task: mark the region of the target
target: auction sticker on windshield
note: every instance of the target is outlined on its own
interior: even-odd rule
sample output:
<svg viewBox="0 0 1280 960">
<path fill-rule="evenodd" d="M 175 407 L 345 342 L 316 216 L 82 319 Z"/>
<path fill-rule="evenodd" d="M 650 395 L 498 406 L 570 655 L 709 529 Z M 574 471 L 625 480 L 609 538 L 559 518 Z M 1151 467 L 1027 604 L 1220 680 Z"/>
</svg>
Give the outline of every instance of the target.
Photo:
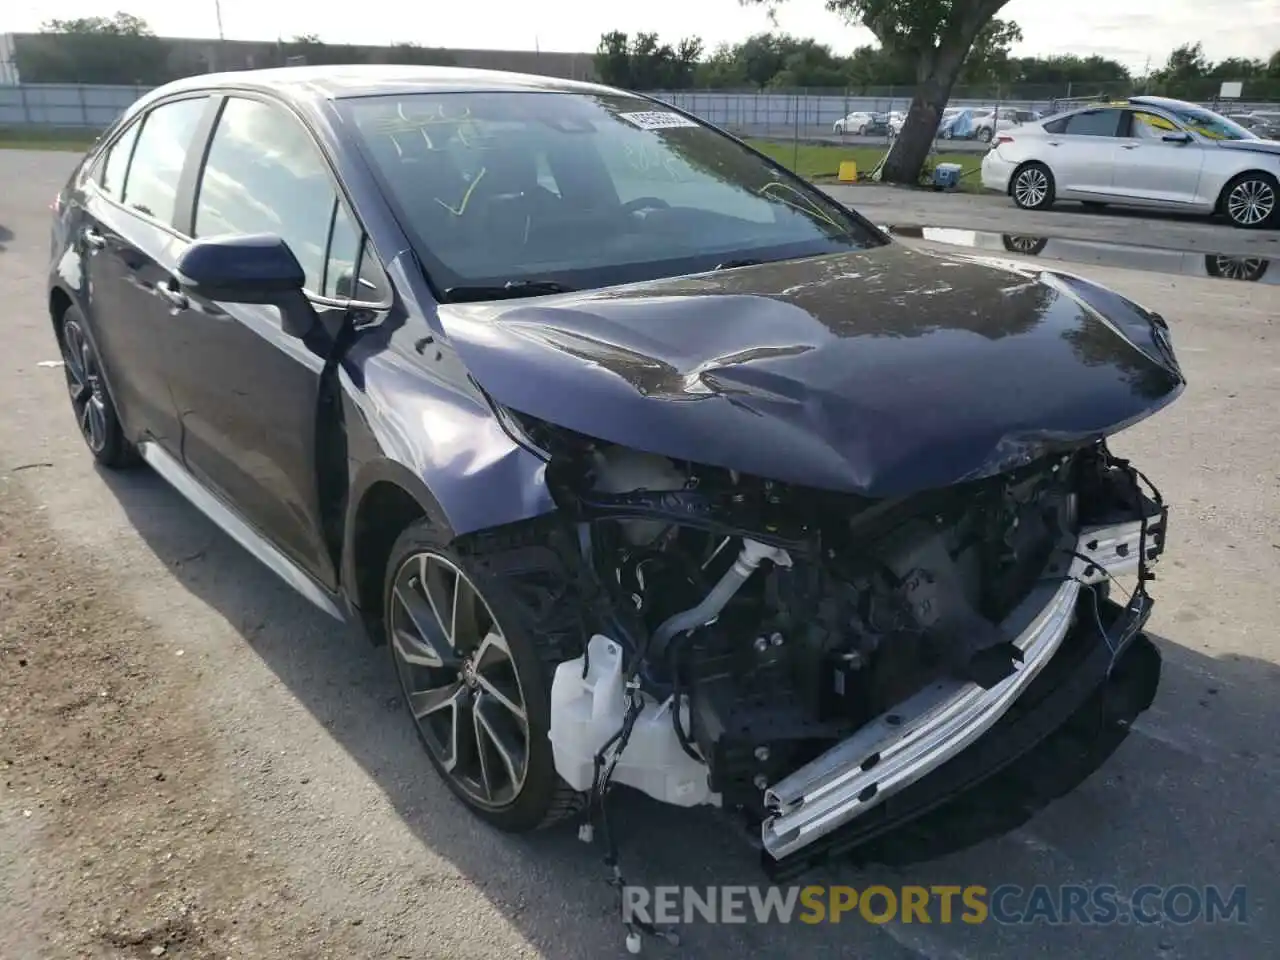
<svg viewBox="0 0 1280 960">
<path fill-rule="evenodd" d="M 617 114 L 620 118 L 629 122 L 638 128 L 647 130 L 692 127 L 698 127 L 697 123 L 676 113 L 665 111 L 644 111 Z"/>
</svg>

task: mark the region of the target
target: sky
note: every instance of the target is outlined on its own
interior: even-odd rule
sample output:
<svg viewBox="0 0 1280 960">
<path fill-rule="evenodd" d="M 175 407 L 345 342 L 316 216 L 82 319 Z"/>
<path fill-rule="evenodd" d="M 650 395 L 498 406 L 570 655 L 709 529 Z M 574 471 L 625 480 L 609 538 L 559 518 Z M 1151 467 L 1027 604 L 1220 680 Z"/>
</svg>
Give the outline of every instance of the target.
<svg viewBox="0 0 1280 960">
<path fill-rule="evenodd" d="M 108 14 L 120 8 L 145 19 L 161 36 L 217 37 L 220 4 L 223 33 L 229 39 L 286 39 L 301 33 L 317 33 L 323 41 L 378 44 L 406 41 L 437 47 L 594 51 L 601 34 L 611 30 L 656 32 L 668 43 L 693 34 L 701 37 L 708 50 L 772 28 L 762 7 L 743 8 L 737 0 L 650 0 L 628 5 L 570 0 L 467 0 L 457 5 L 407 0 L 362 0 L 354 6 L 332 0 L 7 0 L 0 7 L 0 33 L 34 31 L 46 20 Z M 1210 60 L 1238 56 L 1266 58 L 1280 46 L 1280 0 L 1011 0 L 1000 16 L 1018 22 L 1025 39 L 1015 50 L 1017 55 L 1096 54 L 1116 59 L 1135 73 L 1161 65 L 1175 46 L 1199 40 Z M 779 28 L 796 36 L 817 38 L 841 54 L 874 40 L 865 29 L 851 27 L 826 10 L 822 0 L 788 0 L 779 7 Z M 442 13 L 448 6 L 467 15 Z"/>
</svg>

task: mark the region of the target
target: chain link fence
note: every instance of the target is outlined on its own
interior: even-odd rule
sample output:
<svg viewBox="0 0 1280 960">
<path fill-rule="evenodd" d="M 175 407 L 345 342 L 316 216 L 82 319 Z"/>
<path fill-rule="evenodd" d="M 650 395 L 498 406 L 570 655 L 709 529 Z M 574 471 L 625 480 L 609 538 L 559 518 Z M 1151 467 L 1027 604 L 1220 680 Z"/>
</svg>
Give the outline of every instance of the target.
<svg viewBox="0 0 1280 960">
<path fill-rule="evenodd" d="M 746 91 L 706 90 L 656 91 L 650 94 L 740 136 L 789 143 L 887 143 L 891 136 L 885 128 L 856 117 L 843 124 L 851 115 L 907 113 L 913 93 L 911 87 L 883 87 L 879 88 Z M 52 131 L 99 131 L 107 126 L 150 87 L 137 85 L 61 84 L 0 84 L 0 128 Z M 948 106 L 971 109 L 975 114 L 1007 109 L 1051 114 L 1079 103 L 1082 99 L 1121 97 L 1133 93 L 1132 85 L 1068 86 L 997 88 L 956 88 Z M 1203 97 L 1198 101 L 1222 112 L 1233 113 L 1277 107 L 1264 101 L 1221 101 Z M 984 150 L 982 140 L 957 140 L 946 143 L 948 151 Z"/>
<path fill-rule="evenodd" d="M 911 104 L 913 89 L 908 86 L 841 90 L 819 89 L 754 92 L 707 90 L 661 91 L 651 94 L 740 136 L 780 140 L 839 142 L 855 138 L 864 121 L 860 119 L 840 123 L 852 114 L 884 115 L 895 111 L 905 115 Z M 1098 84 L 1081 87 L 1069 85 L 1051 87 L 985 88 L 956 88 L 947 106 L 970 109 L 976 114 L 1008 109 L 1049 115 L 1075 106 L 1084 100 L 1120 98 L 1134 94 L 1132 85 L 1117 86 L 1111 91 Z M 1224 113 L 1246 113 L 1255 109 L 1276 109 L 1275 104 L 1264 101 L 1223 101 L 1212 98 L 1199 98 L 1198 102 Z M 871 124 L 872 138 L 887 139 L 885 132 Z"/>
</svg>

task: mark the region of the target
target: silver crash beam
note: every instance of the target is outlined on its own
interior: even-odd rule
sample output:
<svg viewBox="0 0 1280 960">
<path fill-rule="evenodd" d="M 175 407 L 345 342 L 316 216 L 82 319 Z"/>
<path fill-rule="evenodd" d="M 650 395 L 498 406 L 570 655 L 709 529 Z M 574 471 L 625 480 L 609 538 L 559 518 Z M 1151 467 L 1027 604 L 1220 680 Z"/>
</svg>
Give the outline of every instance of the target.
<svg viewBox="0 0 1280 960">
<path fill-rule="evenodd" d="M 761 825 L 763 846 L 774 859 L 785 858 L 825 836 L 946 763 L 978 739 L 1002 717 L 1054 655 L 1072 627 L 1079 592 L 1088 584 L 1137 570 L 1142 523 L 1146 522 L 1148 563 L 1160 553 L 1152 528 L 1160 526 L 1159 516 L 1147 520 L 1081 530 L 1067 578 L 1040 584 L 1004 623 L 1023 655 L 1014 672 L 989 690 L 969 681 L 949 680 L 934 683 L 858 730 L 855 734 L 766 790 L 764 803 L 771 814 Z"/>
</svg>

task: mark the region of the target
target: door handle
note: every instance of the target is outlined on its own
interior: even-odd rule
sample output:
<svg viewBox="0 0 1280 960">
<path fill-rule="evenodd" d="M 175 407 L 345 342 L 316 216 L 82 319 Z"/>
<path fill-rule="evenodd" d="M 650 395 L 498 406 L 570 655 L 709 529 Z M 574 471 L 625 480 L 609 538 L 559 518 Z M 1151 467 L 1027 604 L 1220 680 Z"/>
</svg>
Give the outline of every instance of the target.
<svg viewBox="0 0 1280 960">
<path fill-rule="evenodd" d="M 1122 148 L 1128 150 L 1132 150 L 1138 148 L 1140 145 L 1136 143 L 1128 143 L 1124 144 L 1121 144 Z"/>
<path fill-rule="evenodd" d="M 86 228 L 82 234 L 84 241 L 89 248 L 96 249 L 103 249 L 107 246 L 107 241 L 105 237 L 95 229 L 91 228 Z"/>
<path fill-rule="evenodd" d="M 1060 141 L 1052 140 L 1047 141 L 1048 145 L 1056 147 L 1060 145 Z"/>
<path fill-rule="evenodd" d="M 177 309 L 186 309 L 189 305 L 189 301 L 186 295 L 181 291 L 171 286 L 167 283 L 159 283 L 155 288 L 159 295 L 164 299 L 172 306 Z"/>
</svg>

